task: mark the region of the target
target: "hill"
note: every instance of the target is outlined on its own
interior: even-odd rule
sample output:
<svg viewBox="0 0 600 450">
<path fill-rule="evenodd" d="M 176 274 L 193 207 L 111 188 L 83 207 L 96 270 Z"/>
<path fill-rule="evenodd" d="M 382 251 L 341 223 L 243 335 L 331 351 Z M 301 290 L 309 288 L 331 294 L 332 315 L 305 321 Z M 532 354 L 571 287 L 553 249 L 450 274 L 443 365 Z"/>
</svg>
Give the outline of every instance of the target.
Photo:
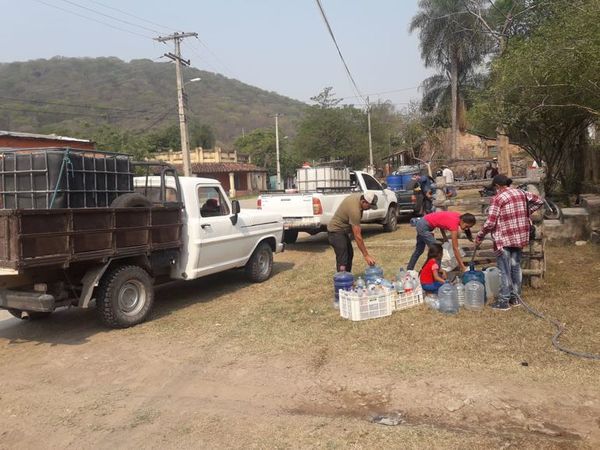
<svg viewBox="0 0 600 450">
<path fill-rule="evenodd" d="M 72 58 L 56 57 L 49 60 L 42 59 L 24 62 L 0 63 L 0 129 L 42 133 L 66 133 L 86 139 L 96 130 L 107 125 L 141 134 L 163 129 L 178 122 L 175 68 L 172 63 L 137 60 L 126 62 L 114 57 L 92 58 Z M 282 134 L 293 134 L 296 123 L 307 104 L 251 86 L 215 73 L 188 68 L 184 71 L 184 80 L 201 77 L 201 81 L 186 84 L 190 122 L 211 126 L 219 143 L 229 145 L 239 136 L 256 128 L 274 127 L 273 113 L 283 114 L 280 124 Z"/>
</svg>

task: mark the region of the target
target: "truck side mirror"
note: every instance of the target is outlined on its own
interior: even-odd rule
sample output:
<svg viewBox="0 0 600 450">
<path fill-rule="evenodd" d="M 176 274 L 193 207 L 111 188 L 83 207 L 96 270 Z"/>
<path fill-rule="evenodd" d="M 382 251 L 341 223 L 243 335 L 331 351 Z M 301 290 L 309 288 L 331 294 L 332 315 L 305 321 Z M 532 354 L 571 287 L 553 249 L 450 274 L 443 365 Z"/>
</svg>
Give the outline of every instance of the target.
<svg viewBox="0 0 600 450">
<path fill-rule="evenodd" d="M 387 189 L 388 187 L 387 183 L 386 182 L 382 182 L 384 183 L 381 183 L 383 189 Z"/>
<path fill-rule="evenodd" d="M 230 216 L 230 219 L 233 225 L 237 225 L 236 224 L 238 220 L 238 215 L 241 209 L 240 204 L 238 200 L 232 200 L 232 216 Z"/>
</svg>

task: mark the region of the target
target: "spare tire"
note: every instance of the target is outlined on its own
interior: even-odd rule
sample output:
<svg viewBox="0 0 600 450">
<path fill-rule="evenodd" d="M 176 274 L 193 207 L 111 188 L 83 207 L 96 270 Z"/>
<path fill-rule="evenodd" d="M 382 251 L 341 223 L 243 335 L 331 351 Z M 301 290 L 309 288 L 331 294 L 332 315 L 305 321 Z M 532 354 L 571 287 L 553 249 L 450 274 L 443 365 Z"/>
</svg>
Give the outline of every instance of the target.
<svg viewBox="0 0 600 450">
<path fill-rule="evenodd" d="M 141 194 L 137 193 L 128 193 L 119 196 L 113 200 L 113 201 L 109 207 L 116 208 L 145 207 L 151 207 L 152 203 L 149 199 Z"/>
</svg>

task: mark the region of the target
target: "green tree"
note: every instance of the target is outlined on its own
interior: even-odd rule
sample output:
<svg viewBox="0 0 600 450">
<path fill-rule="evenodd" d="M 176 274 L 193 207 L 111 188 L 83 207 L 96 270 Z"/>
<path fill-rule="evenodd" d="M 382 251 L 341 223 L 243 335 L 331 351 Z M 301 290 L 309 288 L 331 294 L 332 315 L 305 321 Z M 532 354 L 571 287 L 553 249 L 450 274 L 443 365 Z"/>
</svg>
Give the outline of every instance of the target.
<svg viewBox="0 0 600 450">
<path fill-rule="evenodd" d="M 268 170 L 269 175 L 276 175 L 276 146 L 275 131 L 271 129 L 256 129 L 244 136 L 237 138 L 233 146 L 239 153 L 248 154 L 252 157 L 252 162 L 258 166 Z M 292 153 L 286 139 L 280 139 L 280 165 L 281 173 L 283 177 L 291 176 L 295 175 L 295 171 L 299 164 L 299 158 Z"/>
<path fill-rule="evenodd" d="M 487 36 L 481 29 L 481 25 L 474 15 L 467 10 L 465 3 L 454 0 L 419 0 L 419 11 L 413 18 L 410 25 L 410 31 L 419 30 L 421 55 L 427 67 L 435 67 L 450 80 L 451 92 L 452 157 L 457 158 L 457 138 L 460 88 L 459 80 L 464 79 L 466 74 L 474 69 L 483 59 L 489 48 L 489 40 Z"/>
<path fill-rule="evenodd" d="M 339 106 L 340 100 L 334 97 L 331 88 L 325 88 L 320 94 L 312 98 L 317 104 L 307 108 L 298 126 L 297 136 L 294 141 L 294 154 L 301 158 L 319 161 L 341 160 L 351 167 L 362 167 L 368 163 L 369 156 L 368 147 L 367 118 L 365 112 L 352 106 Z"/>
<path fill-rule="evenodd" d="M 575 181 L 582 178 L 583 167 L 577 164 L 579 153 L 586 140 L 586 130 L 589 124 L 597 120 L 600 115 L 600 62 L 597 56 L 600 52 L 600 0 L 573 0 L 568 9 L 560 2 L 555 3 L 551 13 L 544 11 L 544 21 L 527 36 L 512 39 L 504 53 L 493 62 L 489 83 L 476 107 L 476 116 L 483 126 L 502 124 L 511 138 L 523 146 L 536 160 L 543 160 L 547 165 L 547 189 L 551 190 L 558 179 L 566 189 L 579 189 Z"/>
</svg>

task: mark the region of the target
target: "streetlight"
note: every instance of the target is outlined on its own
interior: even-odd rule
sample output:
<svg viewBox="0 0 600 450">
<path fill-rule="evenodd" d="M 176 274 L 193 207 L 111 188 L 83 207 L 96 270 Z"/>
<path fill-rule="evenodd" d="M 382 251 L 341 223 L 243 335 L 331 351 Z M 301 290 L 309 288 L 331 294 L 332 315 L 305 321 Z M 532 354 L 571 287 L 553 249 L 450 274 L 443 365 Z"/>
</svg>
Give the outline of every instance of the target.
<svg viewBox="0 0 600 450">
<path fill-rule="evenodd" d="M 199 77 L 191 79 L 184 83 L 184 85 L 202 80 L 202 78 Z"/>
</svg>

